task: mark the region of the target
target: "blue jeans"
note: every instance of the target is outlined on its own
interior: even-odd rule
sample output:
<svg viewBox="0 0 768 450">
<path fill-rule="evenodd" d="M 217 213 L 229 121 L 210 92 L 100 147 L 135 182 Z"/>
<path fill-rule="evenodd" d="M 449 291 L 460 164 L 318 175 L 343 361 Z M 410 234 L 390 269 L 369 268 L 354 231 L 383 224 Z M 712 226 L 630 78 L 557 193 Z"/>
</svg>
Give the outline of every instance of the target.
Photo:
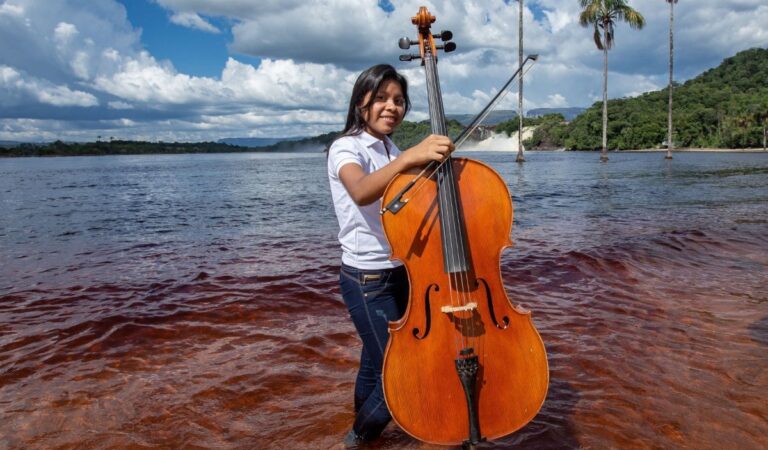
<svg viewBox="0 0 768 450">
<path fill-rule="evenodd" d="M 361 270 L 342 264 L 340 275 L 341 293 L 355 327 L 363 343 L 358 374 L 356 379 L 354 397 L 354 406 L 356 414 L 353 430 L 362 440 L 372 440 L 378 437 L 391 419 L 384 398 L 382 386 L 382 369 L 384 353 L 389 336 L 388 323 L 400 319 L 404 313 L 407 305 L 409 287 L 405 267 L 381 270 Z"/>
</svg>

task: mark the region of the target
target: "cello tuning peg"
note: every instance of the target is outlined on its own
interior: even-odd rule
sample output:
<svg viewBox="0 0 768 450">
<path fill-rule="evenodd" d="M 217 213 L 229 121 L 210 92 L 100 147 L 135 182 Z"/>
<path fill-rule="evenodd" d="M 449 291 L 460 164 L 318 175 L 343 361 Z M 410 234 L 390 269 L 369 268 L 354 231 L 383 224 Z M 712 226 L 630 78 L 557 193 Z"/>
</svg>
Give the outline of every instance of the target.
<svg viewBox="0 0 768 450">
<path fill-rule="evenodd" d="M 447 44 L 441 45 L 436 46 L 437 49 L 441 49 L 445 51 L 447 53 L 456 50 L 457 45 L 453 42 L 448 42 Z"/>
<path fill-rule="evenodd" d="M 418 43 L 413 41 L 406 37 L 403 37 L 399 39 L 399 47 L 402 49 L 409 49 L 411 45 L 414 45 Z"/>
<path fill-rule="evenodd" d="M 438 38 L 444 41 L 448 41 L 452 39 L 453 36 L 451 31 L 447 30 L 443 30 L 438 34 L 433 35 L 434 38 Z"/>
<path fill-rule="evenodd" d="M 402 61 L 411 61 L 414 59 L 418 59 L 422 57 L 420 55 L 408 54 L 403 54 L 405 55 L 400 55 L 399 60 Z"/>
</svg>

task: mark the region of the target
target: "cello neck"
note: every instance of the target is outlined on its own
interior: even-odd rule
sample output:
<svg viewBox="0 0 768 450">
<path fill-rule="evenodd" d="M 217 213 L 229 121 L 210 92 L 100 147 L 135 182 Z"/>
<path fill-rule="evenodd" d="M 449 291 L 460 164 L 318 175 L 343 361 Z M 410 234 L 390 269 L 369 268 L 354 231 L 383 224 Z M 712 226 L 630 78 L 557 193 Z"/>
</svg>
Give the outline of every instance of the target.
<svg viewBox="0 0 768 450">
<path fill-rule="evenodd" d="M 436 60 L 431 51 L 429 50 L 425 52 L 424 63 L 425 69 L 431 129 L 433 134 L 448 136 L 448 134 L 441 91 L 439 83 Z"/>
</svg>

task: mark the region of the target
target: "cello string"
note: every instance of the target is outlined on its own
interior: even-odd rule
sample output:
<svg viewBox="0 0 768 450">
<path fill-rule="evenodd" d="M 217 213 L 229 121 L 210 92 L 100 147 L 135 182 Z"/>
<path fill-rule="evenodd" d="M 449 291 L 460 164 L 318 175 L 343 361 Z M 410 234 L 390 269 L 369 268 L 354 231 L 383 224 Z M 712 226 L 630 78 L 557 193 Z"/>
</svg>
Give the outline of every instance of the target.
<svg viewBox="0 0 768 450">
<path fill-rule="evenodd" d="M 451 176 L 449 168 L 453 165 L 448 163 L 443 170 L 444 183 L 448 191 L 445 196 L 445 209 L 446 213 L 444 216 L 447 220 L 446 228 L 449 233 L 448 240 L 450 247 L 451 267 L 454 269 L 460 266 L 459 255 L 458 249 L 461 244 L 460 239 L 461 230 L 456 226 L 456 210 L 451 203 L 455 196 L 456 186 L 455 181 Z M 452 281 L 451 290 L 456 292 L 456 301 L 453 300 L 453 295 L 451 295 L 451 306 L 462 306 L 461 290 L 462 288 L 458 274 L 462 272 L 451 272 L 450 276 Z M 462 349 L 467 347 L 466 337 L 460 322 L 458 327 L 457 327 Z M 458 320 L 459 311 L 453 312 L 454 320 Z M 460 352 L 457 356 L 459 358 Z"/>
<path fill-rule="evenodd" d="M 450 234 L 448 243 L 450 247 L 451 259 L 451 270 L 458 270 L 451 273 L 452 283 L 452 288 L 457 290 L 457 302 L 460 307 L 465 307 L 468 303 L 469 284 L 467 277 L 468 261 L 466 257 L 466 236 L 463 229 L 461 212 L 458 202 L 458 188 L 454 171 L 452 158 L 448 155 L 438 167 L 442 167 L 443 183 L 447 188 L 447 193 L 444 197 L 446 212 L 443 216 L 448 222 L 445 227 Z M 473 321 L 463 321 L 459 318 L 465 316 L 467 311 L 460 309 L 454 312 L 454 319 L 458 324 L 458 333 L 461 337 L 462 349 L 468 349 L 472 344 L 472 338 L 475 334 Z M 441 101 L 440 90 L 436 67 L 435 69 L 434 78 L 435 87 L 434 91 L 438 101 Z M 442 123 L 445 124 L 444 115 L 440 110 Z M 434 60 L 430 61 L 430 67 L 435 67 Z M 438 105 L 442 108 L 442 103 Z M 454 304 L 452 295 L 452 305 Z M 459 358 L 463 355 L 459 354 Z"/>
<path fill-rule="evenodd" d="M 465 237 L 462 233 L 460 211 L 458 203 L 458 198 L 456 190 L 454 188 L 454 195 L 448 200 L 454 203 L 450 205 L 455 214 L 451 216 L 452 227 L 460 235 L 451 237 L 451 243 L 456 242 L 458 253 L 454 253 L 455 257 L 468 262 L 467 257 L 468 249 L 465 244 Z M 464 348 L 472 347 L 478 355 L 484 355 L 479 346 L 483 341 L 481 336 L 477 333 L 475 321 L 475 314 L 479 314 L 479 306 L 476 309 L 471 312 L 468 325 L 469 336 L 468 343 L 464 332 L 462 332 L 462 344 Z M 471 299 L 471 283 L 468 272 L 462 271 L 453 278 L 453 284 L 459 284 L 459 290 L 458 294 L 460 306 L 465 306 L 469 304 Z M 446 165 L 444 163 L 451 160 L 449 155 L 430 175 L 431 178 L 441 167 L 445 166 L 445 174 L 449 179 L 448 183 L 455 188 L 456 186 L 452 162 Z M 426 181 L 425 179 L 416 189 L 412 194 L 411 198 L 416 195 L 423 186 Z M 457 147 L 461 145 L 472 132 L 465 134 L 464 138 L 457 143 Z M 492 108 L 489 108 L 487 112 L 482 115 L 478 123 L 482 122 Z M 505 90 L 498 98 L 499 101 L 509 92 Z M 532 66 L 531 64 L 523 73 L 524 76 Z M 452 296 L 452 304 L 454 303 Z"/>
<path fill-rule="evenodd" d="M 427 74 L 428 90 L 428 102 L 435 110 L 435 115 L 443 116 L 443 118 L 432 118 L 433 120 L 442 120 L 444 125 L 444 117 L 442 111 L 442 105 L 440 95 L 439 82 L 437 78 L 437 74 L 436 63 L 430 49 L 425 52 L 425 70 Z M 441 184 L 444 186 L 447 184 L 444 176 L 446 170 L 442 170 L 443 177 L 438 176 L 436 184 L 439 202 L 439 207 L 443 214 L 439 214 L 441 222 L 450 211 L 447 203 L 448 199 L 446 194 L 443 190 Z M 455 281 L 453 276 L 449 271 L 448 276 L 448 296 L 452 307 L 456 307 L 456 300 L 454 299 Z M 445 225 L 446 236 L 442 236 L 443 242 L 447 242 L 451 246 L 454 240 L 453 233 L 450 226 L 452 222 L 449 220 Z M 454 345 L 454 350 L 458 358 L 460 348 L 464 345 L 459 332 L 459 337 L 454 333 L 453 337 Z M 454 257 L 455 253 L 452 249 L 447 251 L 448 255 L 444 254 L 443 259 L 448 258 L 450 267 L 455 263 Z M 441 248 L 445 254 L 447 247 Z"/>
<path fill-rule="evenodd" d="M 453 163 L 446 165 L 446 172 L 447 172 L 455 192 L 452 198 L 453 205 L 450 206 L 454 212 L 452 219 L 456 228 L 458 235 L 455 241 L 457 244 L 457 257 L 464 261 L 468 262 L 466 251 L 467 249 L 465 240 L 466 236 L 462 232 L 462 223 L 461 210 L 458 203 L 458 187 L 455 180 L 455 174 L 453 168 Z M 460 301 L 462 306 L 468 306 L 470 297 L 469 295 L 470 289 L 467 271 L 463 270 L 457 276 L 460 280 Z M 467 344 L 464 348 L 474 347 L 474 337 L 476 336 L 474 322 L 470 316 L 469 325 L 469 330 L 465 330 L 469 336 Z M 461 311 L 465 315 L 467 311 Z"/>
</svg>

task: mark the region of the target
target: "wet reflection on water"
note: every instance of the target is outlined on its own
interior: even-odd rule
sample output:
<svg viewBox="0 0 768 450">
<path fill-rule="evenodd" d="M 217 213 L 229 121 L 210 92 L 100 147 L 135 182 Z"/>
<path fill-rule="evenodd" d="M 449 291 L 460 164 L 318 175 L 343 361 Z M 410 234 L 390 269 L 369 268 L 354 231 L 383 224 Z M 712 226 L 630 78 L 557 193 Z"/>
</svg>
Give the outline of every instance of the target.
<svg viewBox="0 0 768 450">
<path fill-rule="evenodd" d="M 329 448 L 338 443 L 352 422 L 352 389 L 360 345 L 338 295 L 336 228 L 321 155 L 178 155 L 156 156 L 0 160 L 0 381 L 0 446 L 12 448 L 90 447 Z M 501 447 L 548 448 L 611 447 L 767 448 L 768 444 L 768 208 L 768 154 L 679 154 L 669 163 L 659 154 L 616 154 L 608 164 L 598 164 L 596 154 L 538 153 L 519 166 L 504 154 L 476 154 L 499 170 L 512 189 L 516 208 L 513 248 L 502 257 L 502 272 L 511 299 L 529 309 L 548 349 L 551 374 L 550 392 L 540 414 L 525 429 L 496 443 Z M 391 425 L 375 448 L 428 448 Z"/>
</svg>

